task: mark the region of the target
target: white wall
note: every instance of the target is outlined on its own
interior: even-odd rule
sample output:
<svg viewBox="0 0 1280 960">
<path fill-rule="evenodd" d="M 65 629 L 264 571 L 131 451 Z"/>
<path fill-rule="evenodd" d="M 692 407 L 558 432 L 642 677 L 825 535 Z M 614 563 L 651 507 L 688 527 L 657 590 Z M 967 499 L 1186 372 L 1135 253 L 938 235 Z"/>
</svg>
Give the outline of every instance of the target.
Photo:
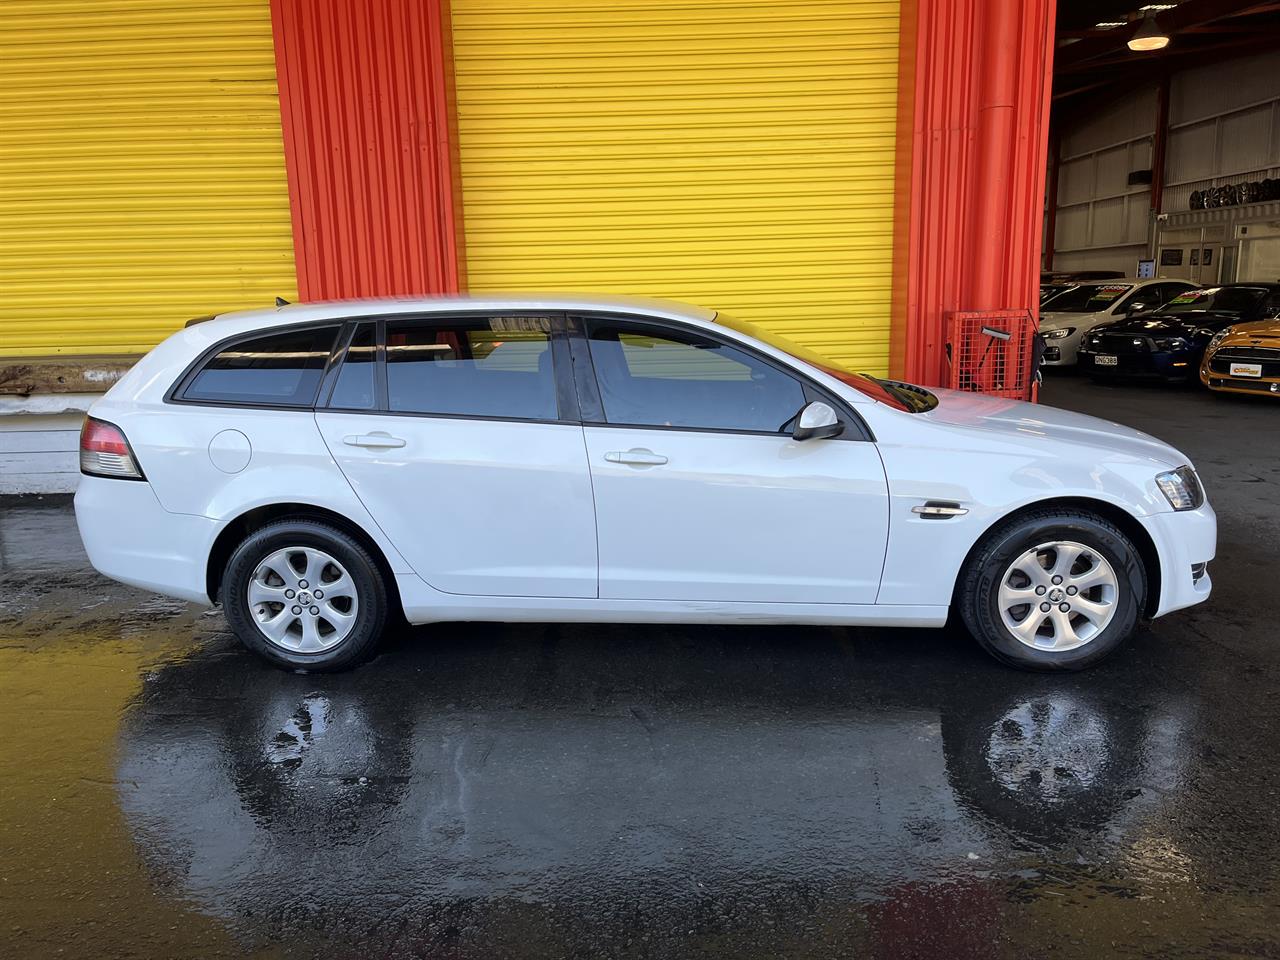
<svg viewBox="0 0 1280 960">
<path fill-rule="evenodd" d="M 1151 168 L 1156 114 L 1156 88 L 1150 85 L 1113 100 L 1062 131 L 1058 183 L 1054 270 L 1113 269 L 1133 273 L 1137 260 L 1147 256 L 1150 221 L 1150 186 L 1127 184 L 1131 171 Z"/>
<path fill-rule="evenodd" d="M 0 398 L 0 494 L 27 493 L 65 493 L 74 491 L 80 475 L 78 455 L 79 435 L 85 411 L 96 395 L 50 395 L 30 398 Z"/>
<path fill-rule="evenodd" d="M 1204 187 L 1280 177 L 1280 125 L 1277 114 L 1280 109 L 1280 51 L 1176 73 L 1171 82 L 1165 194 L 1162 212 L 1187 211 L 1191 193 Z"/>
<path fill-rule="evenodd" d="M 1147 186 L 1127 187 L 1128 172 L 1151 167 L 1152 142 L 1157 116 L 1156 87 L 1148 86 L 1120 96 L 1075 119 L 1062 130 L 1054 269 L 1114 269 L 1132 272 L 1138 259 L 1154 254 L 1153 223 L 1149 215 L 1150 192 Z M 1191 192 L 1211 186 L 1280 177 L 1280 50 L 1176 73 L 1171 79 L 1163 213 L 1175 215 L 1188 210 Z M 1248 210 L 1242 208 L 1234 219 L 1248 219 Z"/>
</svg>

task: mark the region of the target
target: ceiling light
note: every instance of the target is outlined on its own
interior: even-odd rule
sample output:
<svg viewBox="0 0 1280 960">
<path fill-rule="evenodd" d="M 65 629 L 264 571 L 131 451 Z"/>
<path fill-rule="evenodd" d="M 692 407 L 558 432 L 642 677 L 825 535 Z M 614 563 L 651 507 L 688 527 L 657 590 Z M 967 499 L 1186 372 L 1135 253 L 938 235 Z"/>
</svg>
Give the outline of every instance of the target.
<svg viewBox="0 0 1280 960">
<path fill-rule="evenodd" d="M 1128 21 L 1114 21 L 1112 22 L 1099 22 L 1095 24 L 1095 29 L 1111 29 L 1128 25 Z"/>
<path fill-rule="evenodd" d="M 1170 4 L 1148 4 L 1139 8 L 1139 12 L 1162 11 L 1173 9 L 1178 5 L 1170 2 Z"/>
<path fill-rule="evenodd" d="M 1167 46 L 1171 38 L 1158 26 L 1154 10 L 1149 10 L 1138 29 L 1130 39 L 1127 44 L 1130 50 L 1137 52 L 1143 52 L 1159 50 Z"/>
</svg>

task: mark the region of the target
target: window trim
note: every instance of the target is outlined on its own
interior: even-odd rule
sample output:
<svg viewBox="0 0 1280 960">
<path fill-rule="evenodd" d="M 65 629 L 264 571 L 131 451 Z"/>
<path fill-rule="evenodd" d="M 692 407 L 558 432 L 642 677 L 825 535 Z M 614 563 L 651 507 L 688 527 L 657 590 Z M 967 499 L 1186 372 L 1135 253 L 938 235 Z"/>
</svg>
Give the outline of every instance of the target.
<svg viewBox="0 0 1280 960">
<path fill-rule="evenodd" d="M 623 429 L 770 437 L 791 439 L 786 432 L 706 427 L 613 423 L 607 421 L 587 335 L 588 322 L 619 323 L 634 323 L 680 333 L 692 334 L 742 352 L 799 382 L 807 404 L 818 401 L 832 405 L 847 429 L 833 440 L 874 442 L 874 436 L 863 418 L 854 411 L 849 403 L 819 384 L 804 372 L 759 350 L 751 344 L 722 335 L 718 331 L 665 318 L 636 314 L 596 312 L 578 312 L 568 316 L 568 338 L 574 354 L 574 381 L 578 391 L 583 426 Z"/>
<path fill-rule="evenodd" d="M 300 411 L 314 410 L 343 342 L 345 325 L 350 321 L 338 318 L 306 321 L 300 323 L 259 328 L 229 336 L 207 348 L 191 361 L 162 397 L 165 403 L 208 407 Z M 217 354 L 244 342 L 269 336 L 302 332 L 334 327 L 334 341 L 311 399 L 305 403 L 270 402 L 246 400 L 211 400 L 185 397 L 185 393 L 196 377 Z"/>
</svg>

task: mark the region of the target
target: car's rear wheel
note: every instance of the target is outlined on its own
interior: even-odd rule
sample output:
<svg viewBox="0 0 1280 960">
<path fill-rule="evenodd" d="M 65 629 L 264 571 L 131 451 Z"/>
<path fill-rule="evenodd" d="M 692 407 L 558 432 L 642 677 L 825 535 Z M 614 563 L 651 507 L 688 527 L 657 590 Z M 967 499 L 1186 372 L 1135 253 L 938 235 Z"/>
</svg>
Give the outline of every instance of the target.
<svg viewBox="0 0 1280 960">
<path fill-rule="evenodd" d="M 244 645 L 280 667 L 318 671 L 341 670 L 365 659 L 379 643 L 388 615 L 387 589 L 382 574 L 367 550 L 351 536 L 329 525 L 306 519 L 288 519 L 274 522 L 247 536 L 228 560 L 219 595 L 229 624 Z"/>
<path fill-rule="evenodd" d="M 988 652 L 1006 664 L 1033 670 L 1077 670 L 1092 665 L 1115 651 L 1133 632 L 1145 603 L 1148 579 L 1138 550 L 1122 530 L 1099 516 L 1081 511 L 1048 509 L 1022 515 L 990 532 L 979 544 L 958 586 L 957 603 L 968 630 Z"/>
</svg>

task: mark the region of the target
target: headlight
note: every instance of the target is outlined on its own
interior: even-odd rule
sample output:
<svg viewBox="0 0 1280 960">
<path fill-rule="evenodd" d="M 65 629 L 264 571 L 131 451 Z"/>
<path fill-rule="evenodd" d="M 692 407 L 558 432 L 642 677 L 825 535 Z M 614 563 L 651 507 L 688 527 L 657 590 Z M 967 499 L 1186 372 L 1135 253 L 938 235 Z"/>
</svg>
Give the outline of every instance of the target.
<svg viewBox="0 0 1280 960">
<path fill-rule="evenodd" d="M 1230 333 L 1230 328 L 1218 332 L 1211 338 L 1206 348 L 1206 355 L 1212 353 Z"/>
<path fill-rule="evenodd" d="M 1188 341 L 1184 338 L 1180 337 L 1170 337 L 1168 338 L 1158 338 L 1154 341 L 1158 350 L 1165 351 L 1173 351 L 1185 349 L 1188 345 Z"/>
<path fill-rule="evenodd" d="M 1158 474 L 1155 479 L 1158 486 L 1175 511 L 1184 511 L 1198 509 L 1204 502 L 1204 493 L 1194 469 L 1187 464 L 1175 470 Z"/>
<path fill-rule="evenodd" d="M 1048 331 L 1043 335 L 1046 340 L 1051 340 L 1062 339 L 1070 336 L 1075 332 L 1075 328 L 1071 327 L 1065 327 Z"/>
</svg>

